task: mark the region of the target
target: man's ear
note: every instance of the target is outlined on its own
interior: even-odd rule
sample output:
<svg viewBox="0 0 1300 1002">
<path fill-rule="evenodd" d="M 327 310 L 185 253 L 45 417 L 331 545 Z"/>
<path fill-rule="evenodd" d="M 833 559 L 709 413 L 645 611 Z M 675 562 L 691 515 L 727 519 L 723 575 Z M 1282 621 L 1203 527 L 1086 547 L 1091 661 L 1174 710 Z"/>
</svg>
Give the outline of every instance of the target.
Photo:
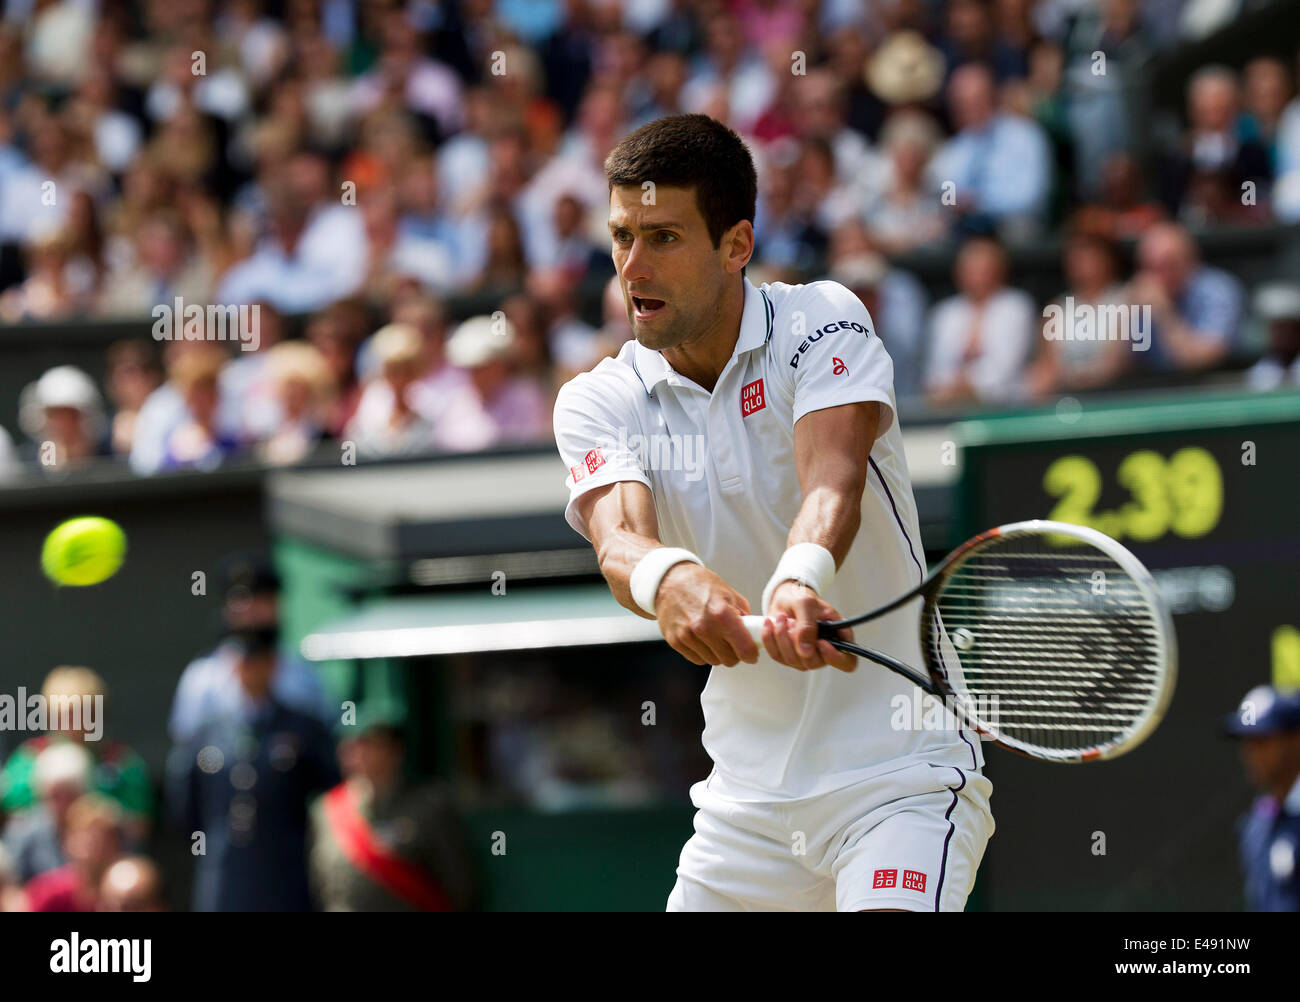
<svg viewBox="0 0 1300 1002">
<path fill-rule="evenodd" d="M 725 268 L 730 273 L 739 273 L 753 256 L 755 244 L 753 226 L 749 220 L 741 220 L 726 231 L 722 236 L 721 249 L 726 253 Z"/>
</svg>

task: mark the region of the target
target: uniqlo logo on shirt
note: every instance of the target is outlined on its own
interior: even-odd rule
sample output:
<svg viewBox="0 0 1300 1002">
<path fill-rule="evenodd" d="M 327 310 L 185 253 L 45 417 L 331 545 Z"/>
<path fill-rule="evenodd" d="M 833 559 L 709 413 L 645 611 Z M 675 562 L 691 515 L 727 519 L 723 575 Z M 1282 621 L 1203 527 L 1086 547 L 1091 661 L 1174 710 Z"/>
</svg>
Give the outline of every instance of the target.
<svg viewBox="0 0 1300 1002">
<path fill-rule="evenodd" d="M 606 462 L 600 449 L 596 448 L 589 451 L 584 457 L 583 462 L 570 468 L 571 475 L 575 484 L 581 481 L 587 475 L 595 471 Z"/>
<path fill-rule="evenodd" d="M 766 404 L 763 380 L 760 378 L 754 382 L 744 385 L 741 392 L 741 402 L 742 416 L 746 417 L 764 408 Z"/>
<path fill-rule="evenodd" d="M 892 888 L 897 885 L 897 869 L 879 869 L 875 871 L 873 881 L 873 889 Z"/>
<path fill-rule="evenodd" d="M 926 876 L 923 872 L 908 870 L 904 870 L 902 888 L 920 892 L 924 892 L 926 884 Z"/>
</svg>

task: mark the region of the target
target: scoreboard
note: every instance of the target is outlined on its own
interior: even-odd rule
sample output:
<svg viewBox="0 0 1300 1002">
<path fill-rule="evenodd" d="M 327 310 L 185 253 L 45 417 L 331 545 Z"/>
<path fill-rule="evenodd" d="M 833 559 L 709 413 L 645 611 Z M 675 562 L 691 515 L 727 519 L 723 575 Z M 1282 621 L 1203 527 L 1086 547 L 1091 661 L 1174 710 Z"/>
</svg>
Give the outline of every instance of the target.
<svg viewBox="0 0 1300 1002">
<path fill-rule="evenodd" d="M 1231 743 L 1221 736 L 1220 722 L 1251 686 L 1267 680 L 1286 688 L 1300 687 L 1300 393 L 1189 395 L 964 422 L 955 429 L 963 452 L 953 544 L 997 523 L 1045 517 L 1096 528 L 1125 544 L 1150 569 L 1173 614 L 1179 653 L 1178 684 L 1168 716 L 1148 743 L 1112 765 L 1076 770 L 1013 762 L 1010 755 L 991 754 L 989 775 L 1018 799 L 994 798 L 1000 833 L 990 844 L 986 894 L 992 907 L 1233 908 L 1239 905 L 1233 821 L 1251 800 Z M 1120 838 L 1103 856 L 1076 860 L 1085 828 L 1106 833 L 1105 819 Z M 1025 867 L 997 866 L 1004 850 L 1037 861 L 1039 888 L 1026 881 Z M 1056 812 L 1049 839 L 1032 844 L 1044 809 Z M 1069 885 L 1056 905 L 1047 897 L 1054 879 Z"/>
</svg>

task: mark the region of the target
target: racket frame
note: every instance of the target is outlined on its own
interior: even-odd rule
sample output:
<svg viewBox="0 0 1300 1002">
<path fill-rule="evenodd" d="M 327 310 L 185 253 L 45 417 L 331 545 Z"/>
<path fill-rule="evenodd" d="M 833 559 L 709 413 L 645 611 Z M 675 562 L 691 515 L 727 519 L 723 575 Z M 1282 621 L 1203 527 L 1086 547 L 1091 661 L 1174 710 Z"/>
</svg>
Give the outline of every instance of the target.
<svg viewBox="0 0 1300 1002">
<path fill-rule="evenodd" d="M 1137 747 L 1155 730 L 1169 707 L 1177 677 L 1177 649 L 1172 617 L 1149 571 L 1130 551 L 1112 538 L 1090 527 L 1048 520 L 1028 520 L 1001 525 L 974 536 L 950 553 L 920 584 L 904 595 L 861 616 L 819 624 L 819 636 L 840 650 L 866 658 L 908 679 L 926 692 L 940 699 L 948 709 L 962 717 L 974 730 L 1015 753 L 1045 761 L 1079 763 L 1113 759 Z M 1110 557 L 1128 574 L 1151 609 L 1155 622 L 1156 663 L 1161 666 L 1160 685 L 1154 686 L 1140 715 L 1117 739 L 1083 749 L 1055 749 L 1029 744 L 1001 734 L 996 725 L 981 718 L 949 683 L 946 672 L 932 663 L 928 630 L 938 611 L 933 603 L 948 578 L 991 541 L 1047 533 L 1067 535 L 1092 545 Z M 927 675 L 890 656 L 838 638 L 838 631 L 881 617 L 920 596 L 924 601 L 918 626 Z"/>
</svg>

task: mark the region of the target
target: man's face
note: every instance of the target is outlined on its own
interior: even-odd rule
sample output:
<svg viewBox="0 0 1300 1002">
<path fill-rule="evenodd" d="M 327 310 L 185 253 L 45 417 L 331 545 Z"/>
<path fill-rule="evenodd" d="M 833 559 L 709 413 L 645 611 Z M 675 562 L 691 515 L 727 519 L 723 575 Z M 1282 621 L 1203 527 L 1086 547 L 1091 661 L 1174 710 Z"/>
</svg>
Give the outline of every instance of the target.
<svg viewBox="0 0 1300 1002">
<path fill-rule="evenodd" d="M 398 774 L 402 760 L 402 746 L 382 731 L 373 731 L 362 735 L 353 742 L 352 757 L 351 762 L 358 774 L 374 782 L 382 784 L 390 782 Z"/>
<path fill-rule="evenodd" d="M 726 270 L 727 234 L 715 249 L 697 205 L 693 189 L 657 187 L 653 205 L 643 205 L 641 187 L 629 185 L 612 189 L 608 224 L 612 239 L 612 253 L 632 330 L 639 343 L 653 350 L 671 349 L 694 342 L 708 333 L 722 299 L 725 281 L 731 273 Z"/>
<path fill-rule="evenodd" d="M 1194 126 L 1202 131 L 1227 131 L 1231 126 L 1236 109 L 1237 97 L 1235 88 L 1228 80 L 1206 80 L 1192 92 L 1190 115 Z"/>
<path fill-rule="evenodd" d="M 278 593 L 271 590 L 261 590 L 254 592 L 243 586 L 236 586 L 229 591 L 224 608 L 224 614 L 227 625 L 235 629 L 260 628 L 278 624 Z"/>
<path fill-rule="evenodd" d="M 798 114 L 798 127 L 801 135 L 809 136 L 834 137 L 840 126 L 836 89 L 834 80 L 828 73 L 816 72 L 808 76 L 797 79 L 796 87 Z"/>
<path fill-rule="evenodd" d="M 1185 246 L 1169 232 L 1159 231 L 1148 235 L 1139 248 L 1139 258 L 1142 268 L 1156 277 L 1172 297 L 1181 291 L 1191 271 L 1192 262 Z"/>
<path fill-rule="evenodd" d="M 491 401 L 509 380 L 510 370 L 506 362 L 495 360 L 475 367 L 469 370 L 469 376 L 479 397 L 485 401 Z"/>
<path fill-rule="evenodd" d="M 325 162 L 317 156 L 301 153 L 290 162 L 288 175 L 292 190 L 303 204 L 304 210 L 322 200 L 329 185 L 328 168 Z"/>
<path fill-rule="evenodd" d="M 1240 739 L 1240 755 L 1250 782 L 1258 789 L 1267 790 L 1293 778 L 1293 771 L 1300 760 L 1300 730 L 1266 735 L 1244 736 Z"/>
<path fill-rule="evenodd" d="M 389 384 L 395 396 L 401 398 L 405 393 L 407 389 L 419 377 L 419 368 L 414 364 L 407 361 L 395 361 L 387 364 L 383 367 L 383 374 L 385 379 Z"/>
<path fill-rule="evenodd" d="M 147 226 L 140 237 L 138 254 L 141 261 L 152 273 L 159 275 L 169 275 L 175 270 L 184 254 L 183 244 L 176 233 L 164 223 L 154 223 Z"/>
<path fill-rule="evenodd" d="M 956 265 L 956 284 L 963 293 L 977 299 L 986 297 L 1001 286 L 1003 273 L 1003 259 L 998 249 L 992 245 L 980 242 L 970 244 L 960 252 Z"/>
<path fill-rule="evenodd" d="M 557 233 L 562 237 L 568 237 L 578 232 L 582 222 L 582 210 L 580 204 L 571 196 L 565 195 L 556 202 L 554 223 Z"/>
<path fill-rule="evenodd" d="M 80 438 L 82 434 L 82 420 L 81 411 L 74 407 L 64 406 L 45 407 L 45 422 L 47 433 L 51 439 L 61 442 L 65 442 Z"/>
<path fill-rule="evenodd" d="M 991 75 L 980 67 L 972 65 L 955 72 L 949 86 L 949 103 L 952 116 L 959 128 L 981 128 L 993 114 L 996 107 L 993 81 Z"/>
</svg>

